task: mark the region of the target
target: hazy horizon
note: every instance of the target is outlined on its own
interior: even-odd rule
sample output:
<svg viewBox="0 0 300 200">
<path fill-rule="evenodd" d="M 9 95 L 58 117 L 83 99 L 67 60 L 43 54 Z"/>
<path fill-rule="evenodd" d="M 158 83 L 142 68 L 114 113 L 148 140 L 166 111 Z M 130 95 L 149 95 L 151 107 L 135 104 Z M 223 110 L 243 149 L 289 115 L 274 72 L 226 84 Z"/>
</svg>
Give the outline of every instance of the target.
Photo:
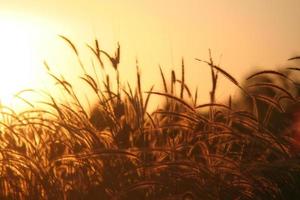
<svg viewBox="0 0 300 200">
<path fill-rule="evenodd" d="M 9 1 L 1 0 L 0 17 L 0 24 L 5 31 L 1 31 L 0 36 L 7 42 L 0 49 L 7 54 L 7 48 L 15 49 L 17 45 L 23 45 L 18 52 L 10 51 L 24 64 L 22 70 L 34 73 L 26 75 L 31 79 L 22 84 L 29 87 L 38 85 L 42 81 L 34 79 L 42 77 L 43 60 L 47 61 L 52 68 L 68 76 L 75 77 L 80 73 L 80 69 L 74 69 L 77 61 L 70 49 L 57 35 L 61 34 L 67 37 L 76 44 L 83 55 L 87 55 L 86 43 L 90 43 L 98 37 L 102 49 L 113 52 L 118 41 L 121 45 L 121 63 L 120 70 L 124 77 L 131 79 L 135 77 L 135 60 L 139 60 L 145 86 L 147 88 L 154 83 L 160 81 L 158 64 L 162 66 L 164 71 L 168 73 L 171 68 L 179 69 L 182 57 L 186 60 L 188 83 L 199 87 L 200 91 L 204 91 L 206 99 L 210 83 L 209 70 L 193 58 L 199 58 L 204 59 L 208 58 L 208 49 L 212 49 L 214 60 L 239 80 L 241 80 L 258 66 L 272 68 L 284 65 L 289 57 L 300 54 L 300 27 L 296 25 L 300 18 L 300 2 L 296 0 L 283 1 L 279 0 L 265 1 L 256 0 L 234 1 L 203 1 L 197 0 L 181 1 L 154 1 L 120 0 L 110 1 L 106 0 L 74 1 L 38 1 L 31 0 L 21 3 L 15 0 Z M 30 49 L 30 55 L 25 58 L 21 56 L 26 49 Z M 19 70 L 21 64 L 17 63 L 10 67 Z M 89 64 L 91 55 L 85 56 L 87 65 Z M 220 94 L 220 98 L 226 97 L 227 92 Z M 14 64 L 6 60 L 3 65 Z M 69 75 L 70 67 L 73 73 Z M 4 58 L 9 56 L 1 54 Z M 225 80 L 224 84 L 230 86 Z M 26 40 L 26 43 L 19 42 Z"/>
</svg>

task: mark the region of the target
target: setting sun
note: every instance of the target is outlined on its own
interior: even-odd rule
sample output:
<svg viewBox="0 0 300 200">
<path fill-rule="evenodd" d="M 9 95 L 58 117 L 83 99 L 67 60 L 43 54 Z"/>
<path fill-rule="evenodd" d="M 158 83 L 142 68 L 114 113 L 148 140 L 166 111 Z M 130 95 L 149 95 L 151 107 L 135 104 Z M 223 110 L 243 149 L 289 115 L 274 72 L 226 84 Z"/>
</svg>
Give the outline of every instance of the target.
<svg viewBox="0 0 300 200">
<path fill-rule="evenodd" d="M 19 22 L 11 20 L 7 20 L 3 21 L 0 18 L 0 25 L 1 29 L 0 36 L 0 98 L 1 104 L 3 104 L 11 106 L 14 100 L 14 95 L 21 91 L 25 89 L 29 89 L 35 86 L 38 74 L 36 74 L 38 65 L 35 61 L 36 56 L 33 41 L 33 35 L 30 28 Z"/>
</svg>

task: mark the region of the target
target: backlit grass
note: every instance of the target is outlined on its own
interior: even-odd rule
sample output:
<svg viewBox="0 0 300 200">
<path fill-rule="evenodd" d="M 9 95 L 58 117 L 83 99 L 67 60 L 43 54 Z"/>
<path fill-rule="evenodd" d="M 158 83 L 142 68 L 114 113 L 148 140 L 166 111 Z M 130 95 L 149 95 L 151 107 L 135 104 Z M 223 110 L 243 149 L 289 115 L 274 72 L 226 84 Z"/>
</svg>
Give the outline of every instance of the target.
<svg viewBox="0 0 300 200">
<path fill-rule="evenodd" d="M 95 74 L 84 73 L 78 80 L 91 88 L 97 98 L 97 104 L 91 113 L 87 112 L 70 83 L 62 77 L 57 76 L 48 68 L 49 75 L 53 77 L 66 96 L 67 102 L 61 102 L 51 95 L 44 103 L 45 109 L 32 109 L 16 114 L 12 109 L 3 107 L 1 113 L 3 119 L 0 123 L 0 199 L 7 199 L 206 199 L 298 199 L 300 195 L 299 158 L 300 145 L 299 129 L 296 125 L 299 117 L 299 85 L 294 78 L 300 69 L 291 68 L 280 71 L 260 71 L 252 74 L 244 83 L 240 83 L 220 66 L 215 65 L 210 55 L 209 61 L 196 59 L 200 62 L 204 62 L 211 69 L 212 85 L 209 103 L 199 105 L 197 99 L 201 91 L 192 91 L 186 83 L 184 60 L 180 74 L 171 73 L 167 75 L 161 68 L 162 90 L 150 88 L 146 91 L 142 90 L 142 79 L 138 66 L 136 74 L 136 87 L 121 84 L 119 74 L 120 46 L 112 56 L 100 48 L 97 39 L 94 44 L 88 46 L 98 62 L 94 67 L 101 69 L 106 76 L 105 80 L 99 80 Z M 219 76 L 224 76 L 239 89 L 242 96 L 236 99 L 229 98 L 227 102 L 218 102 L 215 96 L 217 90 L 224 89 L 217 84 Z M 152 96 L 159 96 L 164 105 L 150 113 L 148 107 Z M 77 47 L 64 36 L 61 37 L 71 46 L 84 72 L 86 67 L 80 60 Z M 107 67 L 112 67 L 117 78 L 113 79 L 106 71 Z"/>
</svg>

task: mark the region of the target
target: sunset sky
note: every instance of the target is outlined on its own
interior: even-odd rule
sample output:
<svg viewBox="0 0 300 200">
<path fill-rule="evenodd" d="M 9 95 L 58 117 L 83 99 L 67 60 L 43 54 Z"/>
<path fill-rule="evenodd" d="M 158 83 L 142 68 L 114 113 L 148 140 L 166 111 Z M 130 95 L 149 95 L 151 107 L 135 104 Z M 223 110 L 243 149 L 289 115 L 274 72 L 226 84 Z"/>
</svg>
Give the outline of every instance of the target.
<svg viewBox="0 0 300 200">
<path fill-rule="evenodd" d="M 66 44 L 58 35 L 64 35 L 77 44 L 85 62 L 89 65 L 91 55 L 86 48 L 86 43 L 92 43 L 95 37 L 99 39 L 101 48 L 113 53 L 118 41 L 121 45 L 121 75 L 124 81 L 135 76 L 135 60 L 138 58 L 146 88 L 155 83 L 158 91 L 160 78 L 159 73 L 159 64 L 166 73 L 171 69 L 180 69 L 181 58 L 185 57 L 187 81 L 195 88 L 196 84 L 204 94 L 200 98 L 206 99 L 210 84 L 209 69 L 204 65 L 199 63 L 194 58 L 208 59 L 208 48 L 212 50 L 215 61 L 228 71 L 240 81 L 250 72 L 261 66 L 269 68 L 285 65 L 288 58 L 300 54 L 300 0 L 177 0 L 61 0 L 0 0 L 0 100 L 10 103 L 10 95 L 20 90 L 32 87 L 50 87 L 45 76 L 43 61 L 46 60 L 53 69 L 74 81 L 80 72 L 75 55 Z M 226 96 L 227 89 L 219 93 L 220 98 Z M 223 81 L 225 86 L 230 85 L 227 81 Z"/>
</svg>

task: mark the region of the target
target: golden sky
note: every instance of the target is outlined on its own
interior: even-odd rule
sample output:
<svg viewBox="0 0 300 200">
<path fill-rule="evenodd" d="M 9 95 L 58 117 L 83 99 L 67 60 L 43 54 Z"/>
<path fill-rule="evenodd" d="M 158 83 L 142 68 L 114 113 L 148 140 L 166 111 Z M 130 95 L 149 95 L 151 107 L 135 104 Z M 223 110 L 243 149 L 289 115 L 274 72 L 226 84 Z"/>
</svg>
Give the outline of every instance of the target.
<svg viewBox="0 0 300 200">
<path fill-rule="evenodd" d="M 280 66 L 291 56 L 300 55 L 300 0 L 170 0 L 8 0 L 0 0 L 0 75 L 1 81 L 0 98 L 10 101 L 7 95 L 27 87 L 34 87 L 46 85 L 43 72 L 43 60 L 47 60 L 50 66 L 72 79 L 78 75 L 80 70 L 76 67 L 76 59 L 69 47 L 56 35 L 61 34 L 66 36 L 78 45 L 88 64 L 90 58 L 87 52 L 86 43 L 91 43 L 97 36 L 103 49 L 113 53 L 118 41 L 121 45 L 121 75 L 129 79 L 134 77 L 136 57 L 138 58 L 146 88 L 160 80 L 158 64 L 162 66 L 166 73 L 171 69 L 179 69 L 181 58 L 184 57 L 186 64 L 188 82 L 194 86 L 198 85 L 200 90 L 205 92 L 200 98 L 206 98 L 210 82 L 209 72 L 208 68 L 198 62 L 194 58 L 206 59 L 208 55 L 208 48 L 212 49 L 215 60 L 240 81 L 250 72 L 260 66 L 268 68 Z M 221 98 L 227 95 L 225 89 L 218 94 Z M 225 85 L 230 83 L 223 81 Z"/>
</svg>

